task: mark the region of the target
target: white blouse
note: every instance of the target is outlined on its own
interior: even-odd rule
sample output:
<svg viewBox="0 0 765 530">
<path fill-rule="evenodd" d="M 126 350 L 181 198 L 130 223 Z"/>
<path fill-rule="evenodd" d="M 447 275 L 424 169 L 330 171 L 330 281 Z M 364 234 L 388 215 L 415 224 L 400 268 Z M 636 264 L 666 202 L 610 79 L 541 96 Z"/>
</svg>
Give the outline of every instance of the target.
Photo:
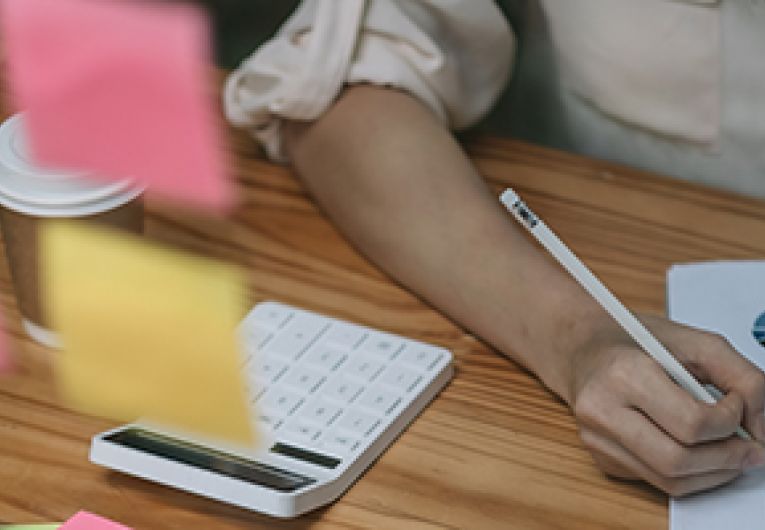
<svg viewBox="0 0 765 530">
<path fill-rule="evenodd" d="M 514 58 L 515 42 L 506 20 L 492 0 L 305 0 L 274 37 L 254 52 L 228 79 L 224 93 L 224 106 L 228 119 L 234 124 L 247 129 L 260 141 L 272 159 L 285 161 L 279 135 L 280 119 L 313 120 L 328 108 L 346 83 L 372 83 L 400 88 L 420 99 L 450 128 L 457 129 L 469 126 L 485 114 L 505 87 Z"/>
<path fill-rule="evenodd" d="M 512 108 L 507 119 L 511 129 L 534 141 L 744 193 L 765 196 L 765 0 L 535 0 L 543 15 L 528 27 L 516 87 L 533 97 Z M 305 0 L 272 40 L 259 48 L 228 78 L 223 103 L 230 122 L 249 130 L 274 160 L 285 161 L 279 134 L 281 119 L 314 120 L 330 106 L 345 84 L 366 82 L 400 88 L 420 99 L 452 130 L 467 127 L 482 117 L 491 107 L 507 83 L 516 45 L 508 24 L 493 0 Z"/>
<path fill-rule="evenodd" d="M 523 49 L 529 54 L 550 64 L 526 64 L 518 74 L 519 90 L 534 93 L 534 101 L 547 108 L 555 108 L 555 117 L 532 129 L 524 125 L 539 115 L 522 104 L 516 105 L 511 128 L 529 140 L 732 191 L 765 198 L 765 0 L 708 0 L 704 3 L 681 0 L 542 0 L 544 17 L 526 30 L 536 35 L 534 44 Z M 576 3 L 577 14 L 570 13 Z"/>
</svg>

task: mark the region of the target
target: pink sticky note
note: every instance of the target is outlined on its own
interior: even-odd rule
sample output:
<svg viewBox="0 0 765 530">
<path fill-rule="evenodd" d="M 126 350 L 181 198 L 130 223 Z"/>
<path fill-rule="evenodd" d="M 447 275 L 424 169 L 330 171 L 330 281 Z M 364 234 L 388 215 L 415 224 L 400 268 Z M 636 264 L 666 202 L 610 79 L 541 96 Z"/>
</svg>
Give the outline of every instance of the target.
<svg viewBox="0 0 765 530">
<path fill-rule="evenodd" d="M 131 530 L 130 528 L 85 511 L 80 511 L 59 527 L 59 530 Z"/>
<path fill-rule="evenodd" d="M 116 0 L 0 0 L 0 34 L 7 59 L 9 88 L 17 108 L 25 111 L 31 152 L 43 165 L 92 172 L 97 179 L 134 178 L 158 195 L 216 209 L 228 206 L 232 198 L 225 176 L 225 166 L 210 56 L 210 31 L 203 10 L 180 3 Z"/>
</svg>

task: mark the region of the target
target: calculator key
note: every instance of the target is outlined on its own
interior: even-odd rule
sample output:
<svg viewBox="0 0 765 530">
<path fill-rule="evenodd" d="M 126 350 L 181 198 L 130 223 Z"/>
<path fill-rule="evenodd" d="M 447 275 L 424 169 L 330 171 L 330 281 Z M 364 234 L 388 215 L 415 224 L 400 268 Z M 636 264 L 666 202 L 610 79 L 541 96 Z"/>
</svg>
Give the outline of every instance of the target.
<svg viewBox="0 0 765 530">
<path fill-rule="evenodd" d="M 312 393 L 324 382 L 325 378 L 323 374 L 315 370 L 301 366 L 294 366 L 287 374 L 284 380 L 284 384 L 291 386 L 305 393 Z"/>
<path fill-rule="evenodd" d="M 323 426 L 326 426 L 332 423 L 342 411 L 343 409 L 323 399 L 319 398 L 306 404 L 300 411 L 300 418 L 305 421 Z"/>
<path fill-rule="evenodd" d="M 352 410 L 345 413 L 341 418 L 337 424 L 337 427 L 347 431 L 351 434 L 360 437 L 368 435 L 378 425 L 379 421 L 377 416 L 357 410 Z"/>
<path fill-rule="evenodd" d="M 358 440 L 353 437 L 331 432 L 329 433 L 325 433 L 320 440 L 320 447 L 325 450 L 338 456 L 344 456 L 350 453 L 359 445 Z"/>
<path fill-rule="evenodd" d="M 387 368 L 380 378 L 381 383 L 396 389 L 402 392 L 406 392 L 410 391 L 418 384 L 422 377 L 417 372 L 399 365 L 392 365 Z"/>
<path fill-rule="evenodd" d="M 292 359 L 298 358 L 305 350 L 318 336 L 328 325 L 325 320 L 315 316 L 307 314 L 299 314 L 265 347 L 267 351 Z"/>
<path fill-rule="evenodd" d="M 274 330 L 278 329 L 285 324 L 288 319 L 293 316 L 294 311 L 289 308 L 273 302 L 266 302 L 258 305 L 253 309 L 250 318 L 258 324 L 264 327 Z"/>
<path fill-rule="evenodd" d="M 349 362 L 345 371 L 348 375 L 362 380 L 366 382 L 371 381 L 377 376 L 384 367 L 384 363 L 378 360 L 362 355 L 355 355 Z"/>
<path fill-rule="evenodd" d="M 340 375 L 327 383 L 322 390 L 322 395 L 335 400 L 343 404 L 350 403 L 363 389 L 363 385 L 360 383 L 351 379 L 344 375 Z"/>
<path fill-rule="evenodd" d="M 244 355 L 248 362 L 257 355 L 259 355 L 263 346 L 273 335 L 271 331 L 263 327 L 251 325 L 247 328 L 242 329 L 240 333 L 240 339 Z"/>
<path fill-rule="evenodd" d="M 250 399 L 253 402 L 257 401 L 265 391 L 268 387 L 260 381 L 250 379 L 252 380 L 247 381 L 246 385 Z"/>
<path fill-rule="evenodd" d="M 335 346 L 350 350 L 355 348 L 365 336 L 367 332 L 364 328 L 353 324 L 341 322 L 335 322 L 329 330 L 326 337 L 327 342 Z"/>
<path fill-rule="evenodd" d="M 399 358 L 400 362 L 410 365 L 421 370 L 431 370 L 443 356 L 443 351 L 426 345 L 414 344 L 409 344 L 401 354 Z"/>
<path fill-rule="evenodd" d="M 280 431 L 282 436 L 288 436 L 293 440 L 302 442 L 305 444 L 309 444 L 321 434 L 321 430 L 315 426 L 301 420 L 291 420 L 290 422 L 286 423 Z"/>
<path fill-rule="evenodd" d="M 396 406 L 400 402 L 400 398 L 399 394 L 376 386 L 365 391 L 357 402 L 358 406 L 368 409 L 376 414 L 381 416 L 390 413 Z"/>
<path fill-rule="evenodd" d="M 249 346 L 258 348 L 263 346 L 264 343 L 273 336 L 273 332 L 267 328 L 256 325 L 252 325 L 244 330 L 244 338 Z"/>
<path fill-rule="evenodd" d="M 373 332 L 367 336 L 366 340 L 362 344 L 360 349 L 373 355 L 378 356 L 386 360 L 392 360 L 401 348 L 403 344 L 401 340 L 393 336 L 385 334 Z"/>
<path fill-rule="evenodd" d="M 262 383 L 269 384 L 275 382 L 287 369 L 289 365 L 284 361 L 280 359 L 268 356 L 256 356 L 253 364 L 251 368 L 251 374 L 253 379 Z"/>
<path fill-rule="evenodd" d="M 281 418 L 275 414 L 261 413 L 257 417 L 257 422 L 259 427 L 265 431 L 272 431 L 279 427 L 282 422 Z"/>
<path fill-rule="evenodd" d="M 323 340 L 322 343 L 311 348 L 305 357 L 305 361 L 316 367 L 326 371 L 332 371 L 337 369 L 345 360 L 347 356 L 344 352 L 336 348 L 326 345 Z"/>
<path fill-rule="evenodd" d="M 273 414 L 283 416 L 287 416 L 296 410 L 303 403 L 302 394 L 276 387 L 271 387 L 258 401 L 258 406 L 267 414 Z"/>
</svg>

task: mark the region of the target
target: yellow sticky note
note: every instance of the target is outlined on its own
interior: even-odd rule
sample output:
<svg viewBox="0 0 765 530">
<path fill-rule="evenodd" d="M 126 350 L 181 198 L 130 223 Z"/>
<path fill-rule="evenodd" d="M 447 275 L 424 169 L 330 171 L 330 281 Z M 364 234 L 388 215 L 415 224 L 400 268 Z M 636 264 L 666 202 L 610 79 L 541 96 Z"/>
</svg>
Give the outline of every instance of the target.
<svg viewBox="0 0 765 530">
<path fill-rule="evenodd" d="M 210 259 L 168 249 L 131 235 L 81 222 L 49 221 L 41 234 L 44 296 L 54 329 L 60 334 L 63 348 L 57 357 L 56 374 L 62 394 L 69 405 L 82 412 L 124 421 L 132 421 L 141 417 L 169 426 L 239 442 L 252 443 L 253 436 L 235 329 L 245 310 L 244 274 L 238 268 Z"/>
</svg>

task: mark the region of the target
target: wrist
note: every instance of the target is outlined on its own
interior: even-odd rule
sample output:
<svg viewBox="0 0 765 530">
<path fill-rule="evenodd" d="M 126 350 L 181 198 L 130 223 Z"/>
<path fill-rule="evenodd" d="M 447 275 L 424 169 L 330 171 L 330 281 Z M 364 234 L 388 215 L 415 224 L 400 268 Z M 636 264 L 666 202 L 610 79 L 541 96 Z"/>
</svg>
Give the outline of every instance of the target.
<svg viewBox="0 0 765 530">
<path fill-rule="evenodd" d="M 568 404 L 572 405 L 573 393 L 573 381 L 575 373 L 577 352 L 585 351 L 602 329 L 610 327 L 610 317 L 597 303 L 592 297 L 562 271 L 556 271 L 537 286 L 529 284 L 529 290 L 537 295 L 527 305 L 530 309 L 524 314 L 521 326 L 527 332 L 522 334 L 522 340 L 513 340 L 512 348 L 521 358 L 524 365 L 536 374 L 546 386 Z"/>
</svg>

